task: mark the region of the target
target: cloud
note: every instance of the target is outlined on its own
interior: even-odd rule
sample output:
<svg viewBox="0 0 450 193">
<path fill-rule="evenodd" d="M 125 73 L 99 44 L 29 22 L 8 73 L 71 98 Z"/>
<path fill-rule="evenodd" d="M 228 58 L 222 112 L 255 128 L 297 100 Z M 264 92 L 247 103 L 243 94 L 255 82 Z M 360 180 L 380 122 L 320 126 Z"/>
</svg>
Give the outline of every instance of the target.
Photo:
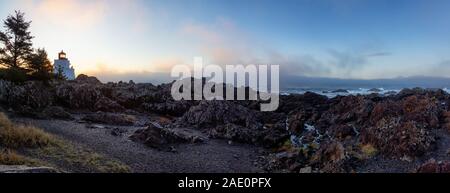
<svg viewBox="0 0 450 193">
<path fill-rule="evenodd" d="M 82 28 L 93 27 L 103 21 L 108 4 L 108 1 L 104 0 L 86 0 L 82 1 L 76 0 L 42 0 L 40 1 L 28 1 L 24 4 L 31 10 L 31 14 L 35 17 L 32 18 L 39 18 L 39 20 L 48 22 L 62 26 L 72 28 Z"/>
<path fill-rule="evenodd" d="M 202 23 L 191 21 L 183 24 L 180 29 L 181 36 L 190 40 L 194 46 L 202 56 L 207 57 L 210 62 L 221 65 L 228 64 L 243 64 L 248 63 L 256 58 L 255 54 L 261 46 L 246 33 L 237 26 L 232 20 L 222 17 L 218 17 L 213 23 Z"/>
</svg>

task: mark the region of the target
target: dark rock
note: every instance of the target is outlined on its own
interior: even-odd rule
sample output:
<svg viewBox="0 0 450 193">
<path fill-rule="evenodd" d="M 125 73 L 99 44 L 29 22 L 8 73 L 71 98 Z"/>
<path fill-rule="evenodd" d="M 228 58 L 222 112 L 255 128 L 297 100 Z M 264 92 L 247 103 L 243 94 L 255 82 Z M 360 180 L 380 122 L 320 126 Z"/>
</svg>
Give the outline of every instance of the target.
<svg viewBox="0 0 450 193">
<path fill-rule="evenodd" d="M 323 144 L 313 157 L 312 161 L 313 165 L 315 163 L 321 164 L 328 163 L 336 163 L 344 159 L 345 159 L 345 150 L 342 144 L 338 142 L 334 141 L 336 142 L 327 143 Z"/>
<path fill-rule="evenodd" d="M 96 77 L 84 75 L 85 74 L 80 74 L 80 76 L 79 74 L 75 80 L 75 81 L 80 83 L 97 84 L 101 84 L 101 83 Z"/>
<path fill-rule="evenodd" d="M 381 92 L 382 90 L 377 88 L 373 88 L 371 89 L 367 90 L 370 92 Z"/>
<path fill-rule="evenodd" d="M 349 91 L 344 89 L 339 89 L 331 91 L 331 93 L 349 93 Z"/>
<path fill-rule="evenodd" d="M 48 106 L 52 105 L 53 100 L 53 96 L 49 87 L 45 85 L 41 82 L 36 82 L 30 81 L 23 84 L 15 84 L 4 80 L 0 80 L 0 104 L 4 104 L 8 107 L 12 108 L 15 110 L 19 111 L 19 114 L 34 114 L 41 111 Z"/>
<path fill-rule="evenodd" d="M 166 101 L 168 102 L 158 103 L 145 103 L 141 106 L 148 112 L 152 112 L 164 115 L 181 116 L 191 108 L 192 104 L 192 102 L 188 101 Z"/>
<path fill-rule="evenodd" d="M 450 161 L 441 161 L 437 162 L 436 160 L 432 159 L 431 159 L 417 168 L 416 171 L 418 173 L 450 173 Z"/>
<path fill-rule="evenodd" d="M 110 134 L 114 136 L 122 136 L 126 131 L 126 129 L 120 128 L 113 128 L 112 130 L 111 128 Z"/>
<path fill-rule="evenodd" d="M 96 111 L 111 112 L 121 112 L 125 111 L 125 108 L 121 106 L 121 105 L 114 101 L 106 97 L 102 97 L 95 103 L 94 108 Z"/>
<path fill-rule="evenodd" d="M 395 95 L 398 93 L 395 91 L 389 91 L 383 94 L 386 96 L 393 95 Z"/>
<path fill-rule="evenodd" d="M 130 136 L 130 139 L 136 142 L 144 143 L 146 145 L 150 147 L 155 148 L 162 150 L 170 150 L 170 144 L 183 143 L 202 143 L 206 141 L 206 138 L 199 133 L 195 131 L 181 128 L 171 129 L 160 127 L 153 124 L 149 124 L 147 128 L 137 130 L 134 134 Z"/>
<path fill-rule="evenodd" d="M 400 122 L 400 119 L 390 118 L 392 119 L 383 119 L 377 122 L 375 126 L 364 129 L 361 134 L 362 140 L 363 143 L 367 143 L 374 144 L 383 154 L 397 157 L 410 156 L 420 156 L 424 153 L 433 148 L 435 144 L 435 138 L 426 130 L 421 126 L 412 121 L 406 122 Z"/>
<path fill-rule="evenodd" d="M 191 107 L 183 116 L 178 119 L 175 124 L 179 126 L 185 127 L 208 128 L 228 124 L 232 124 L 254 130 L 262 129 L 262 125 L 257 121 L 256 114 L 251 110 L 245 107 L 235 103 L 228 101 L 201 101 L 199 105 Z"/>
<path fill-rule="evenodd" d="M 219 138 L 232 140 L 237 142 L 250 143 L 257 143 L 261 135 L 262 135 L 262 131 L 255 129 L 251 129 L 243 126 L 237 125 L 230 123 L 226 124 L 217 126 L 210 130 L 209 133 L 210 137 L 215 138 Z"/>
<path fill-rule="evenodd" d="M 112 125 L 132 126 L 136 122 L 136 118 L 133 116 L 124 114 L 116 113 L 96 112 L 98 113 L 89 114 L 82 118 L 85 122 L 86 121 L 94 123 L 100 123 Z"/>
<path fill-rule="evenodd" d="M 52 118 L 66 120 L 72 120 L 74 119 L 72 115 L 66 111 L 65 112 L 64 108 L 57 106 L 52 106 L 45 108 L 42 113 L 43 116 L 47 118 Z"/>
<path fill-rule="evenodd" d="M 95 105 L 100 98 L 104 97 L 100 91 L 100 85 L 96 85 L 87 83 L 67 82 L 62 83 L 55 86 L 55 92 L 56 102 L 61 105 L 68 108 L 75 109 L 87 109 L 94 110 Z"/>
</svg>

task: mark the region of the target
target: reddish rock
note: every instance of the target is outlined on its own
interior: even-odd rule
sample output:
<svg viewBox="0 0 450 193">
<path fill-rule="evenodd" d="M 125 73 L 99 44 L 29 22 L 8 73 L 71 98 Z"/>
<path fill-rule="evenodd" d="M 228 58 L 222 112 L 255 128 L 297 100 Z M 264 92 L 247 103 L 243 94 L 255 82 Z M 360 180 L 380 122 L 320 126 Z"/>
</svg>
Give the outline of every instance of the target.
<svg viewBox="0 0 450 193">
<path fill-rule="evenodd" d="M 436 160 L 432 159 L 431 159 L 417 168 L 416 172 L 421 173 L 450 173 L 450 161 L 441 161 L 437 162 Z"/>
<path fill-rule="evenodd" d="M 368 143 L 373 144 L 384 154 L 390 156 L 394 156 L 399 158 L 405 156 L 411 156 L 413 157 L 421 155 L 434 147 L 435 143 L 435 137 L 428 132 L 425 128 L 413 121 L 401 122 L 399 118 L 389 118 L 378 121 L 374 126 L 366 128 L 362 131 L 361 136 L 362 143 Z"/>
</svg>

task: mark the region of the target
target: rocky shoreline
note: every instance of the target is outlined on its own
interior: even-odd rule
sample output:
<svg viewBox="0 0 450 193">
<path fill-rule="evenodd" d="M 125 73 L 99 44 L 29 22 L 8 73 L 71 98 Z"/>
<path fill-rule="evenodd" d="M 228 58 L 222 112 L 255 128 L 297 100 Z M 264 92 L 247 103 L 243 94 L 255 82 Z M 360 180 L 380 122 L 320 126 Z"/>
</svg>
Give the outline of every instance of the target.
<svg viewBox="0 0 450 193">
<path fill-rule="evenodd" d="M 6 81 L 0 80 L 0 110 L 16 117 L 26 117 L 36 120 L 60 120 L 85 124 L 94 128 L 111 126 L 111 135 L 127 138 L 135 143 L 144 144 L 150 150 L 166 152 L 179 151 L 176 147 L 180 145 L 207 144 L 212 140 L 223 140 L 230 144 L 235 143 L 265 149 L 253 157 L 255 164 L 265 172 L 430 172 L 448 172 L 450 141 L 450 95 L 442 90 L 416 89 L 405 89 L 394 95 L 384 96 L 377 94 L 351 96 L 341 96 L 330 98 L 313 93 L 281 95 L 279 109 L 274 112 L 258 112 L 258 101 L 174 101 L 170 94 L 171 83 L 159 85 L 128 83 L 121 82 L 103 84 L 94 77 L 80 75 L 76 80 L 53 82 L 48 85 L 33 81 L 18 85 Z M 121 127 L 140 127 L 129 134 Z M 238 158 L 235 164 L 240 164 Z"/>
</svg>

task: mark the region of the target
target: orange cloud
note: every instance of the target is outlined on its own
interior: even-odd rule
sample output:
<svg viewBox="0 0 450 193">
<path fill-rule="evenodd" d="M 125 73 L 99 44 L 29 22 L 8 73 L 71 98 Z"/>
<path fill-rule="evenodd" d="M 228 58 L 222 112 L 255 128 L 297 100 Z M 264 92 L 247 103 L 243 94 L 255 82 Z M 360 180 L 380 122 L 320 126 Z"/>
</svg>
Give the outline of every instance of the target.
<svg viewBox="0 0 450 193">
<path fill-rule="evenodd" d="M 35 20 L 39 23 L 44 23 L 48 26 L 50 24 L 72 29 L 77 28 L 93 27 L 103 21 L 105 17 L 105 13 L 107 10 L 109 1 L 105 0 L 36 0 L 19 0 L 14 2 L 14 6 L 18 9 L 23 10 L 34 18 L 40 18 Z"/>
</svg>

